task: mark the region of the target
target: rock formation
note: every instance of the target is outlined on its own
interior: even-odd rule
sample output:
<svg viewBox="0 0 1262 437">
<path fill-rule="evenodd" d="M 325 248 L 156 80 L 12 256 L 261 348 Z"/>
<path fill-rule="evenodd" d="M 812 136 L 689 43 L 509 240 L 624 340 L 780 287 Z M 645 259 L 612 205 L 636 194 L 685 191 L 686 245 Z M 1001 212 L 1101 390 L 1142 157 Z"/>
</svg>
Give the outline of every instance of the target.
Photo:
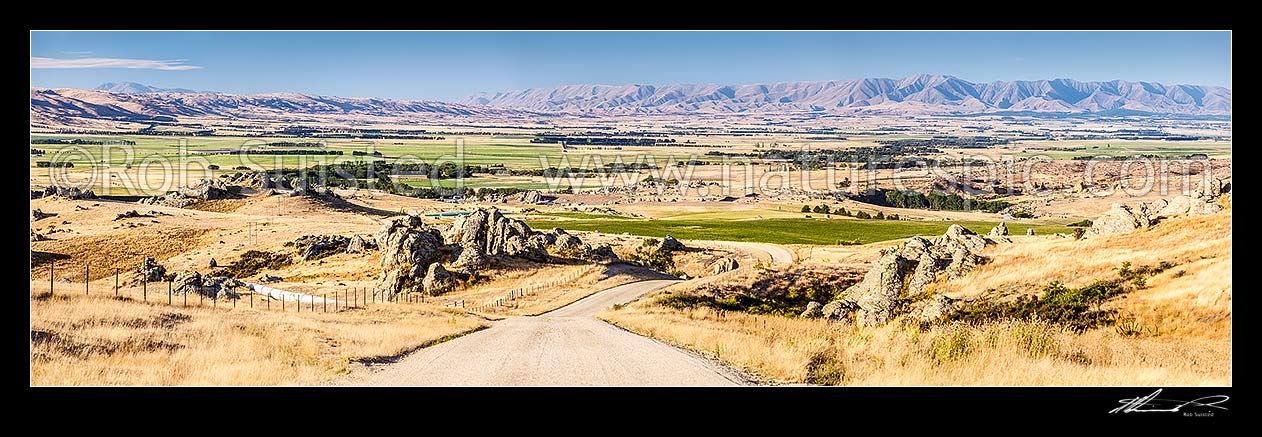
<svg viewBox="0 0 1262 437">
<path fill-rule="evenodd" d="M 382 257 L 381 265 L 383 272 L 378 284 L 378 289 L 391 296 L 406 292 L 423 292 L 421 283 L 429 265 L 433 262 L 444 240 L 438 230 L 424 226 L 419 217 L 409 216 L 390 220 L 377 232 L 376 239 L 381 247 Z"/>
<path fill-rule="evenodd" d="M 1224 195 L 1230 196 L 1231 184 L 1215 178 L 1205 178 L 1199 186 L 1185 194 L 1166 199 L 1162 199 L 1149 203 L 1141 203 L 1134 207 L 1118 203 L 1112 204 L 1109 210 L 1092 222 L 1092 226 L 1085 232 L 1085 237 L 1102 236 L 1124 233 L 1151 226 L 1164 219 L 1185 216 L 1200 216 L 1218 213 L 1225 210 L 1218 200 Z"/>
<path fill-rule="evenodd" d="M 183 271 L 175 275 L 172 291 L 177 294 L 184 294 L 193 293 L 202 295 L 212 299 L 236 299 L 239 295 L 232 290 L 246 286 L 243 282 L 232 278 L 216 276 L 203 275 L 195 271 Z"/>
<path fill-rule="evenodd" d="M 812 318 L 819 317 L 822 313 L 821 308 L 822 310 L 823 305 L 818 302 L 814 301 L 810 301 L 807 305 L 804 310 L 800 315 L 800 317 L 805 318 Z"/>
<path fill-rule="evenodd" d="M 93 199 L 97 198 L 92 190 L 81 190 L 75 187 L 70 187 L 48 186 L 43 191 L 41 197 L 59 197 L 71 200 Z"/>
<path fill-rule="evenodd" d="M 304 235 L 295 240 L 290 244 L 298 249 L 301 261 L 307 261 L 314 260 L 328 256 L 338 252 L 347 251 L 352 238 L 339 235 Z"/>
<path fill-rule="evenodd" d="M 856 314 L 856 320 L 860 325 L 871 326 L 885 324 L 894 318 L 907 298 L 922 294 L 930 284 L 942 277 L 948 280 L 954 280 L 964 276 L 985 259 L 977 253 L 991 242 L 959 225 L 951 225 L 943 235 L 930 240 L 920 237 L 913 237 L 901 245 L 882 250 L 881 255 L 861 281 L 844 291 L 838 299 L 821 308 L 822 316 L 836 319 L 847 318 L 852 311 Z"/>
<path fill-rule="evenodd" d="M 734 258 L 726 257 L 718 260 L 710 266 L 713 274 L 719 274 L 735 270 L 739 268 L 739 264 Z"/>
<path fill-rule="evenodd" d="M 35 221 L 42 220 L 42 219 L 55 216 L 57 214 L 43 213 L 39 208 L 32 210 L 32 220 Z"/>
<path fill-rule="evenodd" d="M 366 253 L 377 248 L 376 240 L 370 235 L 353 235 L 350 239 L 345 249 L 345 253 Z"/>
<path fill-rule="evenodd" d="M 139 274 L 139 280 L 147 282 L 162 282 L 166 274 L 166 270 L 165 267 L 157 263 L 155 259 L 151 257 L 146 257 L 142 262 L 138 272 Z"/>
<path fill-rule="evenodd" d="M 452 273 L 447 270 L 439 263 L 434 263 L 429 265 L 426 273 L 422 281 L 422 290 L 431 295 L 436 295 L 448 292 L 455 288 L 456 282 Z"/>
<path fill-rule="evenodd" d="M 1009 235 L 1009 231 L 1004 222 L 1000 222 L 999 224 L 992 228 L 988 234 L 988 236 L 993 237 L 1000 237 Z"/>
<path fill-rule="evenodd" d="M 685 250 L 686 246 L 673 237 L 668 235 L 661 239 L 658 245 L 656 250 L 675 251 Z"/>
</svg>

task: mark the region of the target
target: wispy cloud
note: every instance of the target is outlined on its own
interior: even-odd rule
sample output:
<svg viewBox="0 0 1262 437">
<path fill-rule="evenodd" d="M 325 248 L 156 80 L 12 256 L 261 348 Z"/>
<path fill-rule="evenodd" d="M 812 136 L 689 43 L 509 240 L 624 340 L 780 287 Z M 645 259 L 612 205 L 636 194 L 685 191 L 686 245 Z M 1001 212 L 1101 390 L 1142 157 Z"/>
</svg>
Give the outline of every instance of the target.
<svg viewBox="0 0 1262 437">
<path fill-rule="evenodd" d="M 64 59 L 41 57 L 30 57 L 30 65 L 31 69 L 80 69 L 103 68 L 144 69 L 175 71 L 184 70 L 202 69 L 202 66 L 186 65 L 184 60 L 157 60 L 114 58 L 86 58 Z"/>
</svg>

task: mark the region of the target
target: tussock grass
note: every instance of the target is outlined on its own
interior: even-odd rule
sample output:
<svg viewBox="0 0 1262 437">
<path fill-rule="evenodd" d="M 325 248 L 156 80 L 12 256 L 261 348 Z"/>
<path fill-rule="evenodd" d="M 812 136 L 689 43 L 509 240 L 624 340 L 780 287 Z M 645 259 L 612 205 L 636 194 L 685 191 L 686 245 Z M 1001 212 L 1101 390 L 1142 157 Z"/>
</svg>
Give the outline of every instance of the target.
<svg viewBox="0 0 1262 437">
<path fill-rule="evenodd" d="M 955 323 L 923 329 L 894 323 L 878 328 L 863 328 L 821 320 L 718 311 L 707 308 L 680 311 L 652 305 L 649 301 L 641 301 L 623 308 L 604 312 L 599 317 L 624 328 L 716 357 L 776 382 L 839 385 L 1153 385 L 1231 385 L 1231 341 L 1165 337 L 1126 337 L 1109 328 L 1080 333 L 1040 321 L 1008 321 L 978 325 Z"/>
<path fill-rule="evenodd" d="M 421 304 L 381 304 L 337 313 L 307 312 L 302 313 L 201 307 L 186 308 L 104 296 L 85 296 L 61 289 L 52 297 L 45 292 L 31 300 L 31 327 L 32 331 L 30 383 L 36 385 L 317 385 L 348 371 L 351 360 L 394 356 L 450 336 L 482 328 L 486 322 L 459 312 Z"/>
</svg>

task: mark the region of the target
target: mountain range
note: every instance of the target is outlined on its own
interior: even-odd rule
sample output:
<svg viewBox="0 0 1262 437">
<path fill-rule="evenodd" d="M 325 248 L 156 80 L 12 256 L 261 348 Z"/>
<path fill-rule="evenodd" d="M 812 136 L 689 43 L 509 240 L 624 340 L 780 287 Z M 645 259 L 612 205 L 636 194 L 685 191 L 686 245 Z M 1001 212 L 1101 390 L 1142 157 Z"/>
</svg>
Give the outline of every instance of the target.
<svg viewBox="0 0 1262 437">
<path fill-rule="evenodd" d="M 901 114 L 948 113 L 973 113 L 1015 111 L 1074 113 L 1115 111 L 1120 110 L 1168 114 L 1231 114 L 1231 89 L 1223 87 L 1122 81 L 1086 82 L 1069 79 L 1017 81 L 971 82 L 947 75 L 916 75 L 898 79 L 878 78 L 743 85 L 695 84 L 649 85 L 572 85 L 544 88 L 535 88 L 491 94 L 479 93 L 459 101 L 468 105 L 484 105 L 552 112 L 608 113 L 721 113 L 806 111 L 825 112 L 863 112 Z"/>
<path fill-rule="evenodd" d="M 154 91 L 134 93 L 122 91 L 90 90 L 63 88 L 30 88 L 32 123 L 51 126 L 83 124 L 84 120 L 140 121 L 165 120 L 182 117 L 224 117 L 240 119 L 288 119 L 296 116 L 331 115 L 395 117 L 413 115 L 440 116 L 481 116 L 530 115 L 531 111 L 431 101 L 414 101 L 371 98 L 350 98 L 291 93 L 244 95 L 221 93 L 160 90 L 142 85 L 122 87 L 135 90 L 150 89 Z"/>
<path fill-rule="evenodd" d="M 106 83 L 94 90 L 31 87 L 31 119 L 36 125 L 80 125 L 97 120 L 120 121 L 170 120 L 181 117 L 228 117 L 240 119 L 290 119 L 296 116 L 460 117 L 473 116 L 543 116 L 561 114 L 604 115 L 653 114 L 756 114 L 789 113 L 956 114 L 1022 112 L 1063 113 L 1113 113 L 1117 112 L 1196 115 L 1231 115 L 1231 88 L 1121 81 L 1085 82 L 1067 79 L 975 83 L 944 75 L 920 75 L 897 79 L 865 79 L 744 85 L 573 85 L 470 96 L 456 103 L 375 98 L 352 98 L 293 93 L 275 93 L 248 95 L 195 91 L 178 88 L 158 88 L 132 82 Z"/>
<path fill-rule="evenodd" d="M 107 82 L 95 88 L 95 90 L 129 94 L 158 93 L 196 93 L 197 91 L 181 88 L 162 88 L 154 87 L 134 82 Z"/>
</svg>

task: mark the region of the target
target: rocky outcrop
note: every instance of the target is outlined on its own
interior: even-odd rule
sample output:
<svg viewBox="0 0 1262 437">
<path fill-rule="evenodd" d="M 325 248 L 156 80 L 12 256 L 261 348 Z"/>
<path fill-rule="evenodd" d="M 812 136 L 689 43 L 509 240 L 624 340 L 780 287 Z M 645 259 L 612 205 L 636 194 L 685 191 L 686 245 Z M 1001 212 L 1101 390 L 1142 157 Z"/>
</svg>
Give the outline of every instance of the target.
<svg viewBox="0 0 1262 437">
<path fill-rule="evenodd" d="M 1009 235 L 1009 231 L 1004 222 L 1000 222 L 999 224 L 992 228 L 988 234 L 988 236 L 993 237 L 1000 237 Z"/>
<path fill-rule="evenodd" d="M 711 272 L 716 275 L 735 270 L 739 267 L 739 263 L 734 258 L 726 257 L 718 260 L 711 265 Z"/>
<path fill-rule="evenodd" d="M 203 275 L 195 271 L 183 271 L 175 275 L 172 284 L 172 291 L 177 294 L 186 294 L 190 293 L 199 294 L 212 299 L 235 299 L 240 296 L 233 290 L 245 286 L 243 282 L 232 278 L 216 276 Z"/>
<path fill-rule="evenodd" d="M 130 210 L 123 213 L 117 214 L 113 220 L 115 221 L 130 218 L 154 217 L 152 215 L 142 214 L 135 210 Z"/>
<path fill-rule="evenodd" d="M 1027 236 L 1030 236 L 1035 235 L 1034 229 L 1032 228 L 1027 228 L 1026 233 Z"/>
<path fill-rule="evenodd" d="M 340 252 L 347 251 L 352 238 L 339 235 L 303 235 L 289 244 L 298 249 L 301 261 L 307 261 L 319 259 Z"/>
<path fill-rule="evenodd" d="M 1108 211 L 1092 221 L 1092 226 L 1085 232 L 1087 237 L 1110 235 L 1129 232 L 1144 227 L 1148 227 L 1152 221 L 1148 216 L 1137 211 L 1126 205 L 1119 203 L 1113 203 Z"/>
<path fill-rule="evenodd" d="M 92 190 L 81 190 L 75 187 L 70 187 L 48 186 L 43 191 L 41 197 L 58 197 L 70 200 L 96 199 L 97 198 Z"/>
<path fill-rule="evenodd" d="M 942 278 L 953 280 L 961 278 L 985 260 L 979 253 L 990 242 L 961 226 L 953 224 L 943 235 L 930 240 L 920 237 L 912 237 L 901 245 L 884 249 L 861 281 L 844 291 L 838 299 L 831 302 L 822 309 L 823 315 L 830 318 L 848 317 L 850 312 L 854 312 L 856 321 L 863 326 L 873 326 L 888 323 L 901 310 L 900 306 L 910 297 L 922 294 L 930 284 Z"/>
<path fill-rule="evenodd" d="M 32 221 L 36 221 L 55 216 L 57 214 L 46 213 L 42 212 L 39 208 L 32 210 Z"/>
<path fill-rule="evenodd" d="M 821 309 L 821 316 L 831 320 L 850 321 L 850 316 L 859 308 L 849 301 L 838 299 L 824 305 Z"/>
<path fill-rule="evenodd" d="M 31 229 L 30 234 L 30 242 L 45 241 L 50 239 L 44 235 L 38 233 Z"/>
<path fill-rule="evenodd" d="M 685 250 L 687 247 L 673 237 L 668 235 L 661 239 L 656 249 L 660 251 L 662 250 L 669 251 L 678 251 Z"/>
<path fill-rule="evenodd" d="M 151 257 L 145 257 L 141 264 L 138 272 L 140 281 L 151 282 L 158 282 L 163 281 L 166 274 L 166 270 L 165 267 L 157 263 L 155 259 Z"/>
<path fill-rule="evenodd" d="M 823 305 L 818 302 L 814 301 L 809 301 L 804 310 L 800 315 L 801 318 L 814 318 L 819 317 L 822 313 L 822 309 Z"/>
<path fill-rule="evenodd" d="M 454 289 L 456 284 L 453 274 L 443 267 L 443 265 L 438 263 L 429 264 L 426 274 L 422 280 L 422 290 L 431 295 L 439 295 L 450 291 Z"/>
<path fill-rule="evenodd" d="M 543 202 L 543 196 L 541 192 L 536 190 L 532 190 L 522 194 L 522 199 L 520 200 L 524 203 L 533 204 L 537 204 Z"/>
<path fill-rule="evenodd" d="M 932 297 L 922 302 L 912 311 L 908 315 L 909 319 L 925 323 L 931 323 L 942 319 L 949 316 L 957 311 L 954 300 L 946 296 L 936 292 Z"/>
<path fill-rule="evenodd" d="M 366 253 L 377 248 L 376 240 L 370 235 L 353 235 L 350 239 L 345 249 L 345 253 Z"/>
<path fill-rule="evenodd" d="M 1092 226 L 1085 233 L 1085 237 L 1103 236 L 1130 232 L 1136 229 L 1149 227 L 1165 219 L 1186 216 L 1202 216 L 1222 212 L 1225 208 L 1218 202 L 1224 194 L 1230 196 L 1231 184 L 1215 178 L 1205 178 L 1200 185 L 1185 194 L 1166 199 L 1162 199 L 1149 203 L 1141 203 L 1133 207 L 1118 203 L 1112 204 L 1109 210 L 1092 222 Z"/>
<path fill-rule="evenodd" d="M 259 281 L 261 283 L 269 283 L 282 282 L 283 278 L 276 276 L 268 274 L 264 274 L 260 276 Z"/>
<path fill-rule="evenodd" d="M 376 239 L 381 248 L 382 255 L 381 266 L 383 271 L 377 287 L 390 297 L 405 292 L 423 292 L 422 282 L 433 259 L 443 245 L 443 237 L 439 231 L 425 226 L 417 216 L 409 216 L 390 220 L 377 232 Z"/>
</svg>

